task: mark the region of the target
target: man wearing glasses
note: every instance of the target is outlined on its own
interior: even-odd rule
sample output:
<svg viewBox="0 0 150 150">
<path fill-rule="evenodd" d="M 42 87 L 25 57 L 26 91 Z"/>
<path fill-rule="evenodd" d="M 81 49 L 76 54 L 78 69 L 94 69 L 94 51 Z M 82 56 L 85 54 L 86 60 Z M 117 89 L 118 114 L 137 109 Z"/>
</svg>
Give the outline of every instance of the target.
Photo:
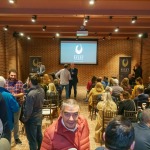
<svg viewBox="0 0 150 150">
<path fill-rule="evenodd" d="M 74 150 L 88 150 L 90 149 L 89 138 L 89 129 L 88 125 L 87 120 L 80 116 L 79 113 L 79 106 L 75 99 L 69 99 L 65 101 L 62 103 L 61 114 L 57 121 L 52 124 L 49 128 L 47 128 L 44 134 L 44 136 L 41 147 L 41 150 L 50 150 L 54 149 L 69 150 L 73 149 Z"/>
</svg>

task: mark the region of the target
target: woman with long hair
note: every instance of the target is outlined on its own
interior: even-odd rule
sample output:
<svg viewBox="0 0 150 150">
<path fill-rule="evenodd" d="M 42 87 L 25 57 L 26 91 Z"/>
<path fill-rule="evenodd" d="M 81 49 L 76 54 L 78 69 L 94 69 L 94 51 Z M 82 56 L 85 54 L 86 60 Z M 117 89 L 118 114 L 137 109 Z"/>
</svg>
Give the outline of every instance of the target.
<svg viewBox="0 0 150 150">
<path fill-rule="evenodd" d="M 124 78 L 121 82 L 121 87 L 125 90 L 123 91 L 128 91 L 131 95 L 132 91 L 132 88 L 130 84 L 129 83 L 129 79 L 128 78 Z"/>
<path fill-rule="evenodd" d="M 112 96 L 111 96 L 110 92 L 107 92 L 102 94 L 102 100 L 104 101 L 100 101 L 97 105 L 97 109 L 99 110 L 98 112 L 96 121 L 97 121 L 95 129 L 95 140 L 96 142 L 100 142 L 101 139 L 102 141 L 102 131 L 101 133 L 102 129 L 102 120 L 103 122 L 102 117 L 102 111 L 104 111 L 104 113 L 108 110 L 116 111 L 117 110 L 117 106 L 115 102 L 112 100 Z"/>
<path fill-rule="evenodd" d="M 136 84 L 137 85 L 135 85 L 133 90 L 132 93 L 131 99 L 134 99 L 137 95 L 138 97 L 137 93 L 137 89 L 139 86 L 143 86 L 144 89 L 143 80 L 141 77 L 139 77 L 135 80 Z"/>
</svg>

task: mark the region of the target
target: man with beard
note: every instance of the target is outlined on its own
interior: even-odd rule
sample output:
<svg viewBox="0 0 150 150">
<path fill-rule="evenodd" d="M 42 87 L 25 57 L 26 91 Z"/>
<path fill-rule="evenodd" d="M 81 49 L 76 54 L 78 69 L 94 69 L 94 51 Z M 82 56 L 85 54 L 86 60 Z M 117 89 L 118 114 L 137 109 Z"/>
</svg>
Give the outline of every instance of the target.
<svg viewBox="0 0 150 150">
<path fill-rule="evenodd" d="M 12 93 L 12 94 L 16 99 L 16 100 L 18 103 L 20 107 L 19 111 L 15 113 L 14 114 L 14 136 L 15 142 L 16 144 L 20 144 L 22 143 L 20 139 L 19 138 L 19 121 L 21 109 L 21 105 L 23 101 L 24 92 L 23 88 L 23 84 L 22 81 L 18 80 L 17 77 L 17 73 L 15 69 L 11 69 L 9 72 L 9 77 L 6 81 L 6 85 L 5 87 L 8 91 Z"/>
</svg>

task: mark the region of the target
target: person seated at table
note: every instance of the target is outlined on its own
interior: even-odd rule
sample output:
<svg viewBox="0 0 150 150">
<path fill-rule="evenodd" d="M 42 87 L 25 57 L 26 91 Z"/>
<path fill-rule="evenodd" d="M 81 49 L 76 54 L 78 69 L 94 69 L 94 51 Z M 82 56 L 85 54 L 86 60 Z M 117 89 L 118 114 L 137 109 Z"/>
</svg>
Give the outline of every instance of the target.
<svg viewBox="0 0 150 150">
<path fill-rule="evenodd" d="M 125 91 L 123 91 L 120 95 L 120 101 L 118 111 L 118 115 L 124 115 L 124 110 L 131 111 L 135 111 L 136 110 L 136 106 L 133 100 L 130 99 L 130 95 L 129 92 Z"/>
<path fill-rule="evenodd" d="M 97 105 L 97 109 L 99 110 L 97 116 L 96 120 L 95 135 L 95 141 L 98 142 L 101 140 L 102 140 L 102 132 L 101 134 L 102 128 L 102 111 L 104 111 L 104 112 L 108 110 L 116 111 L 117 110 L 117 106 L 115 102 L 112 100 L 112 96 L 111 96 L 110 92 L 107 92 L 102 94 L 102 100 L 104 101 L 100 101 Z"/>
</svg>

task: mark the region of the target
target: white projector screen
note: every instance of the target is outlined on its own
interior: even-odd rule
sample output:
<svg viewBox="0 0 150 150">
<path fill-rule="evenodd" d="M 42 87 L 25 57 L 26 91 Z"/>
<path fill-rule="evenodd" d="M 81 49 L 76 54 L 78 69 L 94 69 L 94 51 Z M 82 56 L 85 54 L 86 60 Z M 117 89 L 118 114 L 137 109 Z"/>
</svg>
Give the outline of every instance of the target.
<svg viewBox="0 0 150 150">
<path fill-rule="evenodd" d="M 65 40 L 61 39 L 60 42 L 60 64 L 70 63 L 81 64 L 97 64 L 97 40 Z"/>
</svg>

